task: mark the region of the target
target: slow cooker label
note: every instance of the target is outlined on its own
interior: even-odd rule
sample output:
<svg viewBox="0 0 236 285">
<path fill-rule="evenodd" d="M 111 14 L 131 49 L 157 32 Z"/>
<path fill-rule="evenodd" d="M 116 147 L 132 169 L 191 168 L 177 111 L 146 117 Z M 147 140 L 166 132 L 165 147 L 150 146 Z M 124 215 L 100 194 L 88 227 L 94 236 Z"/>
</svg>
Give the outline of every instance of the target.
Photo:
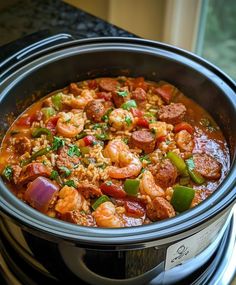
<svg viewBox="0 0 236 285">
<path fill-rule="evenodd" d="M 182 240 L 168 247 L 166 255 L 165 270 L 168 270 L 176 266 L 181 264 L 190 259 L 196 256 L 209 246 L 215 239 L 217 234 L 222 229 L 224 224 L 227 225 L 225 222 L 228 216 L 228 212 L 224 214 L 224 215 L 204 229 L 188 238 Z"/>
</svg>

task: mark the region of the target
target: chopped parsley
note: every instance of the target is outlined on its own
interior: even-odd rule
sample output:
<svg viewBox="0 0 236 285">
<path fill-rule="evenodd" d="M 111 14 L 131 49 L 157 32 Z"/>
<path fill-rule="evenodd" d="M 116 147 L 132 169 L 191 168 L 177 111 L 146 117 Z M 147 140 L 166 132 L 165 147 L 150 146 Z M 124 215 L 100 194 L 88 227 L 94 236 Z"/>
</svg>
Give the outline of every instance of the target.
<svg viewBox="0 0 236 285">
<path fill-rule="evenodd" d="M 113 184 L 112 181 L 107 181 L 105 183 L 107 186 L 111 186 Z"/>
<path fill-rule="evenodd" d="M 132 123 L 132 121 L 130 116 L 126 116 L 125 119 L 125 121 L 129 127 Z"/>
<path fill-rule="evenodd" d="M 170 140 L 166 140 L 165 142 L 168 146 L 171 142 Z"/>
<path fill-rule="evenodd" d="M 68 181 L 64 182 L 64 185 L 68 185 L 67 186 L 76 188 L 75 182 L 72 180 L 66 180 Z"/>
<path fill-rule="evenodd" d="M 52 146 L 52 150 L 54 150 L 52 151 L 57 150 L 61 147 L 65 145 L 65 141 L 61 138 L 56 136 L 54 136 Z"/>
<path fill-rule="evenodd" d="M 59 176 L 59 173 L 55 170 L 54 170 L 51 172 L 50 179 L 55 180 L 57 180 Z"/>
<path fill-rule="evenodd" d="M 70 176 L 71 172 L 71 170 L 64 166 L 62 166 L 58 168 L 63 172 L 63 176 L 66 177 Z"/>
<path fill-rule="evenodd" d="M 128 144 L 129 140 L 128 138 L 122 138 L 122 141 L 127 144 Z"/>
<path fill-rule="evenodd" d="M 71 145 L 67 152 L 67 154 L 71 157 L 73 157 L 75 155 L 79 157 L 81 154 L 80 150 L 77 145 Z"/>
<path fill-rule="evenodd" d="M 123 90 L 121 91 L 117 91 L 117 94 L 122 97 L 127 97 L 128 95 L 128 91 L 127 90 Z"/>
<path fill-rule="evenodd" d="M 113 110 L 113 108 L 109 108 L 111 109 L 108 109 L 106 113 L 103 115 L 101 119 L 103 120 L 101 121 L 108 122 L 109 116 L 110 114 Z"/>
<path fill-rule="evenodd" d="M 12 179 L 13 174 L 13 170 L 11 166 L 6 166 L 2 173 L 3 177 L 9 181 Z"/>
<path fill-rule="evenodd" d="M 143 162 L 145 160 L 148 164 L 152 162 L 151 161 L 148 155 L 145 155 L 140 157 L 140 161 Z"/>
</svg>

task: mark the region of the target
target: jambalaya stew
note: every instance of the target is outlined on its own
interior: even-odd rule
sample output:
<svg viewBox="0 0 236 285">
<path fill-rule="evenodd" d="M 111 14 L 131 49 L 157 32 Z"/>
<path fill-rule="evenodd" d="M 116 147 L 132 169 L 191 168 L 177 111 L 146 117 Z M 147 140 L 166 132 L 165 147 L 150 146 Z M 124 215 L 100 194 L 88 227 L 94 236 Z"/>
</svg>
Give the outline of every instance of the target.
<svg viewBox="0 0 236 285">
<path fill-rule="evenodd" d="M 146 81 L 142 77 L 136 78 L 120 77 L 116 78 L 99 78 L 71 84 L 62 90 L 53 92 L 28 108 L 11 126 L 4 138 L 0 153 L 0 170 L 5 182 L 16 196 L 34 208 L 48 216 L 83 226 L 102 227 L 123 227 L 138 226 L 173 217 L 205 200 L 218 186 L 225 176 L 229 168 L 229 150 L 221 131 L 209 114 L 193 101 L 182 94 L 175 86 L 163 81 L 157 83 Z"/>
</svg>

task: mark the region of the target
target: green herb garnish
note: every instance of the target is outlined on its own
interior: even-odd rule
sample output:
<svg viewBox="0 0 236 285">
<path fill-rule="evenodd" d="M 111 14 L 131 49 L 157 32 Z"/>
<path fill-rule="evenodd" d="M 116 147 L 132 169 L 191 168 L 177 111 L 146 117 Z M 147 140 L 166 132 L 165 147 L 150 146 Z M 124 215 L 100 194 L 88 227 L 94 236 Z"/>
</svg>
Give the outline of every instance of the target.
<svg viewBox="0 0 236 285">
<path fill-rule="evenodd" d="M 58 168 L 63 172 L 63 176 L 66 177 L 70 176 L 71 172 L 71 170 L 64 166 L 62 166 Z"/>
<path fill-rule="evenodd" d="M 64 146 L 65 145 L 65 141 L 61 138 L 56 136 L 54 136 L 52 146 L 52 150 L 55 151 L 53 150 L 58 150 L 59 148 Z"/>
<path fill-rule="evenodd" d="M 13 174 L 13 170 L 11 166 L 6 166 L 2 173 L 2 176 L 9 181 L 12 179 Z"/>
<path fill-rule="evenodd" d="M 117 91 L 117 94 L 122 97 L 127 97 L 128 95 L 128 91 L 126 90 L 122 91 L 124 90 L 120 91 Z"/>
<path fill-rule="evenodd" d="M 67 153 L 70 157 L 73 157 L 75 155 L 79 157 L 81 154 L 80 150 L 77 145 L 71 145 Z"/>
<path fill-rule="evenodd" d="M 130 116 L 126 116 L 125 119 L 125 121 L 129 127 L 132 123 L 132 121 L 130 117 Z"/>
<path fill-rule="evenodd" d="M 148 155 L 143 155 L 145 156 L 142 156 L 139 158 L 142 163 L 144 160 L 148 163 L 151 163 L 151 161 Z"/>
<path fill-rule="evenodd" d="M 64 182 L 64 185 L 68 185 L 67 186 L 76 188 L 75 182 L 72 180 L 66 180 L 68 181 Z"/>
<path fill-rule="evenodd" d="M 54 170 L 51 172 L 50 179 L 55 180 L 57 180 L 58 176 L 59 178 L 59 173 L 55 170 Z"/>
</svg>

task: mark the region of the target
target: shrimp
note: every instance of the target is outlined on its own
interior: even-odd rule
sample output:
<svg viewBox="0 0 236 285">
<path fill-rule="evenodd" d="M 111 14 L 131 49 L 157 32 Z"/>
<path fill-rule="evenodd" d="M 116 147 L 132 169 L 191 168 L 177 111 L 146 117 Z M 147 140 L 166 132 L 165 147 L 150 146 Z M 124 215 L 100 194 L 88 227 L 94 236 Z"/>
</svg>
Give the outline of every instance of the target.
<svg viewBox="0 0 236 285">
<path fill-rule="evenodd" d="M 188 152 L 192 152 L 194 147 L 194 143 L 193 139 L 191 135 L 188 131 L 184 130 L 182 130 L 176 134 L 175 137 L 176 143 L 180 150 Z"/>
<path fill-rule="evenodd" d="M 84 196 L 79 193 L 75 188 L 67 186 L 65 186 L 60 190 L 59 195 L 59 199 L 56 204 L 55 209 L 55 210 L 61 214 L 63 214 L 70 211 L 77 210 L 82 210 L 87 211 L 89 210 L 89 206 L 87 201 L 85 200 Z"/>
<path fill-rule="evenodd" d="M 109 116 L 109 124 L 114 128 L 117 130 L 132 130 L 135 124 L 133 123 L 135 123 L 133 115 L 128 111 L 120 108 L 119 108 L 112 111 Z"/>
<path fill-rule="evenodd" d="M 140 172 L 142 168 L 142 164 L 138 158 L 132 153 L 130 152 L 128 147 L 123 141 L 119 140 L 114 140 L 109 142 L 104 151 L 105 156 L 110 158 L 112 162 L 116 163 L 119 166 L 109 166 L 107 172 L 108 170 L 108 175 L 112 178 L 118 179 L 129 178 L 127 177 L 137 176 Z"/>
<path fill-rule="evenodd" d="M 101 227 L 109 227 L 111 228 L 124 227 L 124 223 L 121 218 L 118 215 L 116 212 L 116 208 L 115 207 L 112 203 L 108 201 L 101 204 L 93 213 L 93 215 L 98 226 Z"/>
<path fill-rule="evenodd" d="M 156 185 L 154 178 L 151 172 L 149 171 L 145 171 L 142 176 L 140 183 L 140 190 L 141 194 L 146 195 L 147 195 L 152 199 L 154 199 L 156 197 L 160 197 L 165 195 L 165 193 L 163 189 L 160 186 Z"/>
<path fill-rule="evenodd" d="M 80 133 L 83 130 L 84 126 L 84 119 L 81 112 L 76 113 L 74 112 L 60 112 L 59 115 L 60 116 L 57 123 L 57 132 L 63 136 L 66 137 L 70 138 L 74 137 Z"/>
<path fill-rule="evenodd" d="M 69 95 L 63 96 L 63 103 L 73 108 L 78 109 L 82 109 L 86 106 L 88 102 L 93 100 L 95 96 L 95 91 L 93 90 L 88 90 L 86 89 L 82 91 L 81 94 L 76 97 L 73 95 Z"/>
<path fill-rule="evenodd" d="M 130 150 L 129 149 L 128 145 L 123 142 L 123 141 L 119 139 L 115 139 L 111 141 L 110 141 L 106 147 L 105 146 L 104 152 L 104 156 L 108 157 L 110 158 L 112 162 L 118 162 L 119 158 L 119 153 L 124 152 L 122 151 L 126 152 Z"/>
</svg>

